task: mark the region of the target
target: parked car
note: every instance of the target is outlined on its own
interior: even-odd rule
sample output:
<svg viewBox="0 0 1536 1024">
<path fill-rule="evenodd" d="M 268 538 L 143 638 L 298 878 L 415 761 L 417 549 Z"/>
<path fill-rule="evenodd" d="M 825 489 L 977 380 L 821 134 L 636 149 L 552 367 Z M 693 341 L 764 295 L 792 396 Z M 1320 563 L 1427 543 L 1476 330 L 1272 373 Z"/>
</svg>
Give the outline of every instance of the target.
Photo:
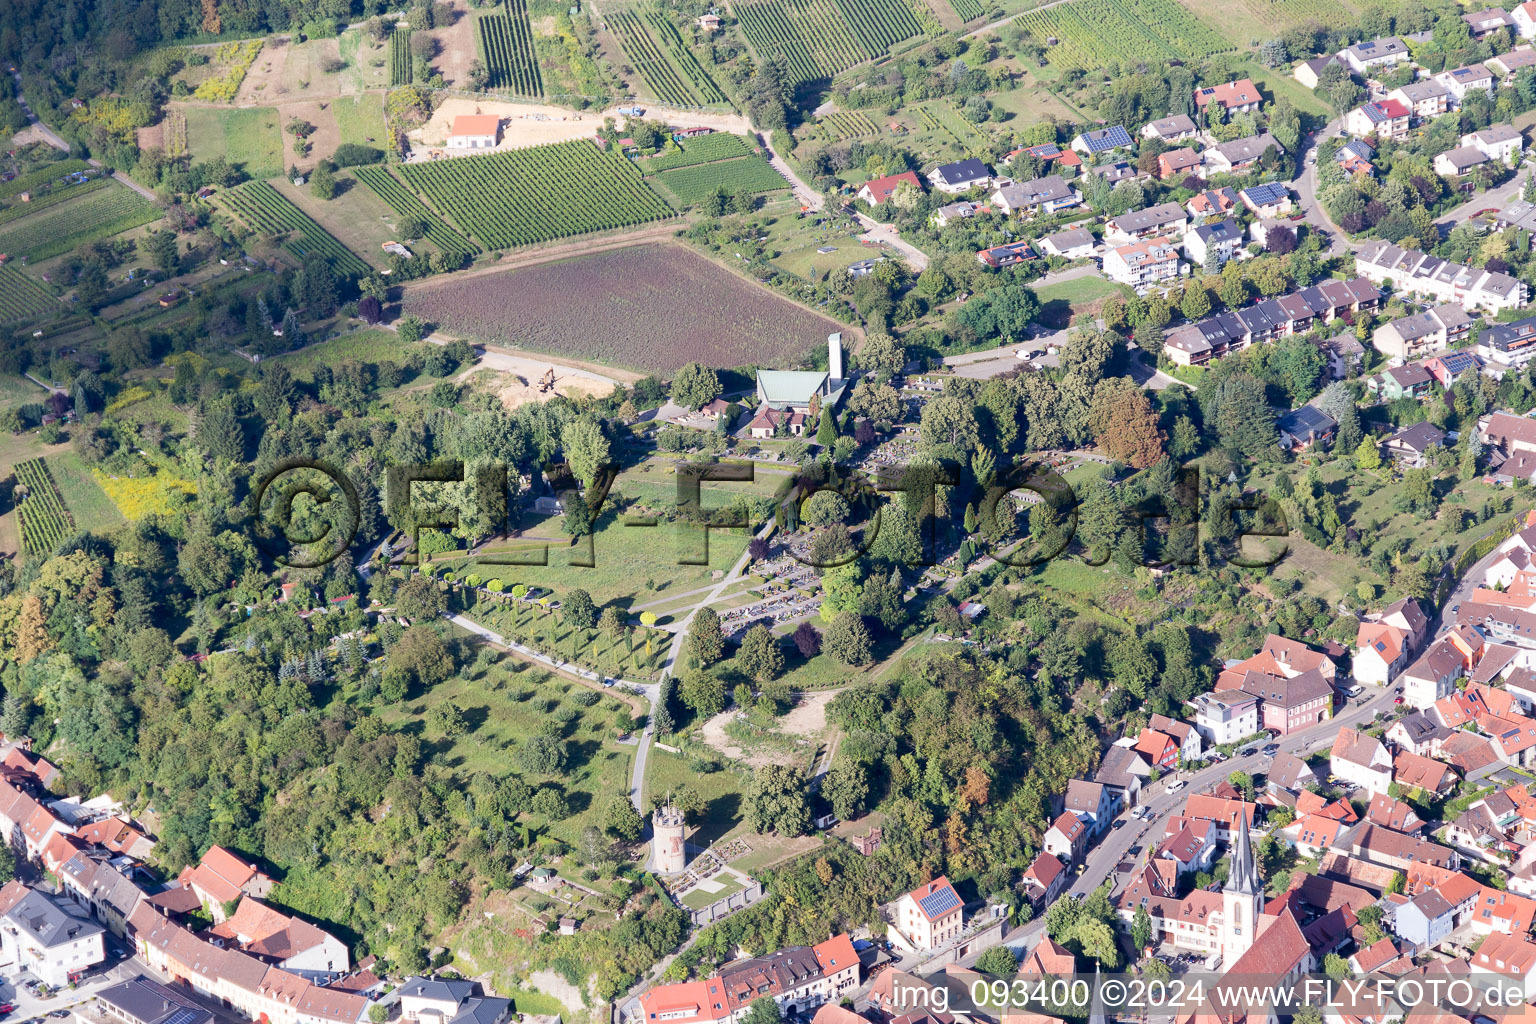
<svg viewBox="0 0 1536 1024">
<path fill-rule="evenodd" d="M 1113 823 L 1112 828 L 1117 830 L 1124 827 L 1126 823 L 1125 819 L 1118 819 Z"/>
<path fill-rule="evenodd" d="M 1250 747 L 1241 751 L 1241 757 L 1248 757 L 1253 756 L 1256 752 L 1256 748 Z"/>
<path fill-rule="evenodd" d="M 1127 854 L 1133 857 L 1139 855 L 1142 851 L 1143 847 L 1137 843 L 1128 848 Z"/>
</svg>

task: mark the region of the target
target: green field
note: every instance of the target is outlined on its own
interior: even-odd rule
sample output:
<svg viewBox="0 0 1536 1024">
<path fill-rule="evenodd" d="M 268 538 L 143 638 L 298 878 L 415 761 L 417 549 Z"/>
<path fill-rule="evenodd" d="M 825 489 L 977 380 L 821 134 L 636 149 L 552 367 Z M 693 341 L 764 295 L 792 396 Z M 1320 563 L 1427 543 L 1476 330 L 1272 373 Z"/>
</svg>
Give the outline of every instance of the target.
<svg viewBox="0 0 1536 1024">
<path fill-rule="evenodd" d="M 187 106 L 179 109 L 186 116 L 188 148 L 196 163 L 220 157 L 241 167 L 253 178 L 265 178 L 281 174 L 285 167 L 283 141 L 276 109 L 268 107 L 239 109 Z"/>
<path fill-rule="evenodd" d="M 663 152 L 654 157 L 639 160 L 637 164 L 645 174 L 653 174 L 666 170 L 736 157 L 751 155 L 754 151 L 752 146 L 744 137 L 724 132 L 716 132 L 711 134 L 684 140 L 676 144 L 677 148 Z"/>
<path fill-rule="evenodd" d="M 67 453 L 46 459 L 54 480 L 79 529 L 86 531 L 106 530 L 122 524 L 126 521 L 117 507 L 96 482 L 78 455 Z"/>
<path fill-rule="evenodd" d="M 337 121 L 341 144 L 353 143 L 372 146 L 381 150 L 388 150 L 386 125 L 384 117 L 382 96 L 377 93 L 364 93 L 351 97 L 341 97 L 331 102 L 330 109 Z"/>
<path fill-rule="evenodd" d="M 1075 0 L 1071 3 L 1022 14 L 1017 21 L 1040 43 L 1054 37 L 1060 42 L 1047 50 L 1046 59 L 1058 68 L 1098 69 L 1111 62 L 1117 63 L 1177 59 L 1194 59 L 1234 49 L 1233 43 L 1173 0 Z"/>
<path fill-rule="evenodd" d="M 393 331 L 373 329 L 353 332 L 338 338 L 309 345 L 298 351 L 274 357 L 285 365 L 295 378 L 306 382 L 312 380 L 317 366 L 336 366 L 347 361 L 376 364 L 388 360 L 403 364 L 412 346 L 402 341 Z"/>
<path fill-rule="evenodd" d="M 487 248 L 506 248 L 613 228 L 634 226 L 670 216 L 672 211 L 642 180 L 639 173 L 628 160 L 600 149 L 586 139 L 435 163 L 402 165 L 400 172 L 410 186 Z"/>
<path fill-rule="evenodd" d="M 58 299 L 42 285 L 13 267 L 0 265 L 0 325 L 27 321 L 60 309 Z"/>
<path fill-rule="evenodd" d="M 796 82 L 831 77 L 862 62 L 880 57 L 896 44 L 929 31 L 917 9 L 905 0 L 755 0 L 731 5 L 747 40 L 761 59 L 780 58 Z"/>
<path fill-rule="evenodd" d="M 694 205 L 722 190 L 728 195 L 744 192 L 760 194 L 789 188 L 788 182 L 763 157 L 753 156 L 713 163 L 679 168 L 663 172 L 656 178 L 685 205 Z"/>
<path fill-rule="evenodd" d="M 283 247 L 301 259 L 310 252 L 317 252 L 327 258 L 339 274 L 366 275 L 370 270 L 368 265 L 278 191 L 264 181 L 251 181 L 218 194 L 216 201 L 258 233 L 270 238 L 284 237 Z"/>
<path fill-rule="evenodd" d="M 34 262 L 58 255 L 85 243 L 112 236 L 150 222 L 162 216 L 160 208 L 134 191 L 112 181 L 108 187 L 92 189 L 0 227 L 0 250 L 15 258 L 24 258 Z"/>
<path fill-rule="evenodd" d="M 456 232 L 434 214 L 403 184 L 383 166 L 367 166 L 354 169 L 355 176 L 402 217 L 419 217 L 430 226 L 425 238 L 442 252 L 450 254 L 472 255 L 480 251 L 479 247 Z"/>
<path fill-rule="evenodd" d="M 639 72 L 654 97 L 669 104 L 688 106 L 726 102 L 725 96 L 684 44 L 675 26 L 656 10 L 647 7 L 639 16 L 631 10 L 617 10 L 608 21 L 618 37 L 631 65 Z"/>
</svg>

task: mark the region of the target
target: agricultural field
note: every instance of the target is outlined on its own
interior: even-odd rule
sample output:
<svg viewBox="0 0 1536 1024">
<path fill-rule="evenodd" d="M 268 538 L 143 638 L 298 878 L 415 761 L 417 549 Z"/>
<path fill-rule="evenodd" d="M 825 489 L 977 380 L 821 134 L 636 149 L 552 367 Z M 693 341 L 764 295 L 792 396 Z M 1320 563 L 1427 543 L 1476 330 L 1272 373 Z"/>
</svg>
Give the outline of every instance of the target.
<svg viewBox="0 0 1536 1024">
<path fill-rule="evenodd" d="M 829 141 L 838 142 L 853 138 L 876 135 L 880 130 L 869 117 L 859 112 L 833 112 L 822 117 L 819 122 Z"/>
<path fill-rule="evenodd" d="M 648 8 L 638 15 L 632 10 L 620 9 L 608 19 L 633 67 L 638 71 L 655 98 L 670 105 L 685 106 L 726 103 L 726 98 L 683 42 L 676 28 L 657 11 Z"/>
<path fill-rule="evenodd" d="M 28 321 L 60 309 L 59 301 L 45 287 L 14 267 L 0 265 L 0 324 L 10 324 Z"/>
<path fill-rule="evenodd" d="M 800 307 L 686 249 L 668 243 L 635 246 L 519 270 L 408 286 L 402 302 L 404 311 L 436 323 L 448 334 L 666 375 L 692 360 L 725 367 L 742 365 L 791 366 L 807 351 L 823 344 L 827 334 L 847 327 Z"/>
<path fill-rule="evenodd" d="M 751 156 L 726 161 L 679 168 L 663 172 L 656 179 L 684 205 L 695 205 L 720 191 L 732 195 L 742 192 L 760 194 L 789 188 L 789 182 L 761 156 Z"/>
<path fill-rule="evenodd" d="M 507 89 L 516 95 L 532 97 L 543 96 L 543 89 L 525 0 L 507 0 L 499 11 L 480 15 L 475 24 L 477 52 L 489 73 L 489 86 L 493 89 Z"/>
<path fill-rule="evenodd" d="M 641 180 L 640 174 L 627 159 L 601 150 L 585 139 L 562 143 L 426 164 L 404 164 L 399 170 L 409 185 L 488 249 L 507 248 L 592 232 L 635 226 L 671 216 L 673 210 Z"/>
<path fill-rule="evenodd" d="M 880 57 L 898 43 L 936 29 L 929 13 L 927 26 L 915 7 L 906 0 L 752 0 L 732 6 L 748 42 L 761 58 L 781 58 L 794 81 L 808 81 L 833 76 L 867 60 Z"/>
<path fill-rule="evenodd" d="M 949 0 L 949 4 L 961 20 L 967 22 L 981 18 L 985 15 L 986 9 L 979 0 Z"/>
<path fill-rule="evenodd" d="M 167 157 L 176 157 L 184 155 L 188 152 L 188 131 L 185 113 L 178 110 L 168 110 L 163 118 L 162 129 L 162 149 Z"/>
<path fill-rule="evenodd" d="M 83 160 L 65 159 L 46 164 L 27 173 L 21 174 L 7 182 L 0 182 L 0 200 L 7 200 L 25 191 L 35 192 L 62 181 L 66 176 L 82 171 L 90 170 L 90 165 Z"/>
<path fill-rule="evenodd" d="M 431 211 L 385 167 L 376 165 L 354 168 L 355 176 L 403 218 L 418 217 L 430 225 L 425 239 L 445 254 L 461 254 L 471 256 L 479 252 L 480 248 L 447 225 Z"/>
<path fill-rule="evenodd" d="M 23 548 L 28 557 L 47 555 L 74 532 L 74 522 L 54 482 L 45 462 L 38 457 L 16 464 L 15 471 L 18 486 L 26 489 L 26 497 L 18 497 L 17 503 Z"/>
<path fill-rule="evenodd" d="M 79 455 L 72 452 L 65 452 L 48 457 L 47 464 L 55 484 L 78 529 L 83 532 L 96 532 L 108 530 L 122 524 L 125 520 L 117 507 L 97 483 Z"/>
<path fill-rule="evenodd" d="M 990 146 L 991 140 L 987 134 L 965 119 L 951 102 L 944 99 L 913 108 L 924 128 L 938 132 L 962 152 L 968 155 L 985 155 Z"/>
<path fill-rule="evenodd" d="M 678 148 L 664 152 L 654 157 L 640 160 L 637 164 L 645 175 L 649 175 L 675 168 L 689 166 L 738 157 L 751 155 L 756 151 L 744 137 L 724 132 L 715 132 L 711 134 L 685 140 L 676 144 Z"/>
<path fill-rule="evenodd" d="M 232 102 L 251 65 L 263 47 L 263 40 L 258 38 L 221 44 L 211 52 L 209 66 L 215 71 L 197 85 L 193 94 L 199 100 L 210 102 Z"/>
<path fill-rule="evenodd" d="M 338 144 L 352 143 L 371 146 L 381 150 L 388 149 L 388 136 L 383 107 L 383 97 L 377 93 L 363 93 L 358 95 L 341 97 L 329 103 L 329 112 L 334 115 L 339 135 Z"/>
<path fill-rule="evenodd" d="M 262 181 L 251 181 L 216 195 L 216 201 L 258 233 L 269 237 L 290 236 L 282 246 L 301 259 L 307 252 L 316 251 L 328 258 L 337 273 L 356 276 L 367 274 L 371 267 L 269 184 Z"/>
<path fill-rule="evenodd" d="M 224 109 L 212 107 L 189 106 L 169 108 L 181 113 L 185 121 L 188 150 L 196 163 L 223 156 L 229 163 L 240 166 L 252 178 L 265 178 L 281 174 L 284 169 L 283 139 L 277 110 L 271 107 Z"/>
<path fill-rule="evenodd" d="M 113 181 L 100 188 L 92 189 L 0 227 L 0 252 L 35 262 L 66 252 L 82 244 L 115 235 L 158 219 L 163 214 L 159 207 L 132 190 Z"/>
<path fill-rule="evenodd" d="M 1195 59 L 1235 49 L 1231 42 L 1174 0 L 1075 0 L 1071 3 L 1022 14 L 1017 22 L 1042 43 L 1053 37 L 1060 41 L 1046 51 L 1046 61 L 1059 68 L 1099 69 L 1111 62 L 1120 63 L 1175 59 Z"/>
<path fill-rule="evenodd" d="M 413 64 L 409 46 L 411 29 L 397 27 L 390 34 L 389 54 L 390 77 L 391 86 L 411 84 L 413 75 Z"/>
</svg>

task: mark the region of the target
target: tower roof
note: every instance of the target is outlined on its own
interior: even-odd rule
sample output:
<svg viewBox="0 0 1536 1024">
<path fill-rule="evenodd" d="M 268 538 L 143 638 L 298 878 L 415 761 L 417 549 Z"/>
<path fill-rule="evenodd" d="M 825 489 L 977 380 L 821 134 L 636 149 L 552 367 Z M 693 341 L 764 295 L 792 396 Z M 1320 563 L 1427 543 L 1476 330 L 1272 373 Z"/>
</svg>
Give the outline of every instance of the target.
<svg viewBox="0 0 1536 1024">
<path fill-rule="evenodd" d="M 1229 875 L 1224 891 L 1252 896 L 1263 891 L 1259 880 L 1252 853 L 1248 824 L 1246 815 L 1238 814 L 1237 834 L 1231 859 Z"/>
</svg>

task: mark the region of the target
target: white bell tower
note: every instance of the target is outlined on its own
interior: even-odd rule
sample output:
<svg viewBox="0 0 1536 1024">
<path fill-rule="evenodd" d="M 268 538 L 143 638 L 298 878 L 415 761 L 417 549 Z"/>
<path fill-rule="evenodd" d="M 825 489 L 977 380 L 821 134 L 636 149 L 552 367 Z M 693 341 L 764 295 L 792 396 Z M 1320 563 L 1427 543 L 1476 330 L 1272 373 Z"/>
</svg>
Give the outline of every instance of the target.
<svg viewBox="0 0 1536 1024">
<path fill-rule="evenodd" d="M 1230 969 L 1232 964 L 1252 947 L 1257 935 L 1258 921 L 1263 905 L 1263 886 L 1259 879 L 1253 859 L 1246 812 L 1239 810 L 1228 878 L 1222 893 L 1223 901 L 1222 955 L 1224 969 Z"/>
</svg>

